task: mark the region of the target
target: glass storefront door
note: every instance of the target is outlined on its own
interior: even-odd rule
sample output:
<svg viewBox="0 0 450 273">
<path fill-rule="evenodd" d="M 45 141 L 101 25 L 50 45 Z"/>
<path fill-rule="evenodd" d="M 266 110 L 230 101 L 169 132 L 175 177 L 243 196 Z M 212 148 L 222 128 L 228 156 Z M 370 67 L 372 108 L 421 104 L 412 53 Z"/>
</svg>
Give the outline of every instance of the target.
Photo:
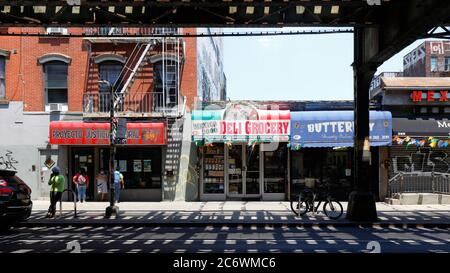
<svg viewBox="0 0 450 273">
<path fill-rule="evenodd" d="M 228 196 L 236 196 L 243 195 L 243 182 L 244 178 L 243 173 L 243 145 L 233 145 L 229 148 L 227 162 L 228 160 Z"/>
<path fill-rule="evenodd" d="M 261 176 L 260 167 L 260 153 L 259 144 L 254 146 L 246 146 L 246 166 L 247 164 L 245 179 L 245 187 L 247 195 L 260 195 L 260 174 Z"/>
<path fill-rule="evenodd" d="M 69 182 L 75 193 L 76 189 L 74 183 L 72 183 L 72 177 L 83 168 L 86 172 L 89 178 L 89 185 L 86 192 L 86 201 L 95 201 L 95 184 L 94 155 L 94 148 L 80 147 L 73 147 L 71 154 L 72 158 L 71 159 L 71 170 Z"/>
<path fill-rule="evenodd" d="M 233 144 L 228 150 L 228 156 L 227 160 L 228 168 L 228 197 L 254 197 L 260 195 L 260 159 L 258 146 L 253 147 L 248 147 L 244 144 Z"/>
</svg>

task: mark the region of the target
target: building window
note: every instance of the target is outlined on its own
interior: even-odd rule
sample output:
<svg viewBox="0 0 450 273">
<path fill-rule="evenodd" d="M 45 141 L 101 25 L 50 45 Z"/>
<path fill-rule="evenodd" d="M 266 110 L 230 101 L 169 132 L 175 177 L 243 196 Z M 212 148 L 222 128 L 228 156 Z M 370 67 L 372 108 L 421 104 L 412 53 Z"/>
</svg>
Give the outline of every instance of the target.
<svg viewBox="0 0 450 273">
<path fill-rule="evenodd" d="M 422 114 L 426 114 L 427 112 L 427 108 L 425 107 L 420 107 L 420 113 Z"/>
<path fill-rule="evenodd" d="M 446 71 L 450 71 L 450 57 L 445 57 L 445 68 L 444 66 L 445 70 Z"/>
<path fill-rule="evenodd" d="M 4 99 L 6 98 L 6 94 L 5 77 L 5 67 L 6 61 L 5 63 L 5 58 L 4 56 L 0 56 L 0 99 Z"/>
<path fill-rule="evenodd" d="M 178 97 L 178 63 L 174 60 L 165 60 L 163 63 L 162 61 L 154 63 L 154 87 L 155 99 L 156 107 L 173 107 L 177 105 Z"/>
<path fill-rule="evenodd" d="M 432 56 L 434 57 L 431 57 L 430 62 L 430 67 L 432 72 L 434 71 L 438 71 L 438 58 L 436 56 Z"/>
<path fill-rule="evenodd" d="M 439 112 L 439 107 L 432 107 L 432 109 L 431 109 L 433 114 L 438 114 Z"/>
<path fill-rule="evenodd" d="M 445 107 L 444 109 L 444 113 L 448 114 L 449 112 L 450 114 L 450 107 Z"/>
<path fill-rule="evenodd" d="M 67 63 L 59 61 L 52 61 L 44 64 L 44 75 L 45 85 L 46 99 L 46 103 L 67 103 L 68 101 L 68 67 Z"/>
<path fill-rule="evenodd" d="M 114 85 L 114 87 L 118 92 L 121 86 L 123 86 L 123 83 L 118 80 L 122 70 L 123 66 L 124 65 L 120 62 L 116 61 L 104 61 L 99 64 L 99 70 L 100 80 L 103 80 L 108 82 L 112 85 Z M 99 87 L 101 93 L 102 92 L 108 92 L 109 90 L 107 85 L 101 83 Z"/>
</svg>

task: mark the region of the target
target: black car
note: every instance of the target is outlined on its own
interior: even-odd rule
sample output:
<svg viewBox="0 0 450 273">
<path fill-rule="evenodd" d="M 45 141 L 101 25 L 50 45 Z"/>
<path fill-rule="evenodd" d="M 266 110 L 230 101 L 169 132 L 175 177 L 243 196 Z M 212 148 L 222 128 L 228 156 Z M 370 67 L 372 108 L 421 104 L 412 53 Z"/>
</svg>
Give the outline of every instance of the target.
<svg viewBox="0 0 450 273">
<path fill-rule="evenodd" d="M 31 193 L 31 189 L 17 176 L 15 171 L 4 170 L 0 170 L 0 232 L 10 228 L 12 224 L 19 221 L 23 221 L 29 218 L 32 208 Z"/>
</svg>

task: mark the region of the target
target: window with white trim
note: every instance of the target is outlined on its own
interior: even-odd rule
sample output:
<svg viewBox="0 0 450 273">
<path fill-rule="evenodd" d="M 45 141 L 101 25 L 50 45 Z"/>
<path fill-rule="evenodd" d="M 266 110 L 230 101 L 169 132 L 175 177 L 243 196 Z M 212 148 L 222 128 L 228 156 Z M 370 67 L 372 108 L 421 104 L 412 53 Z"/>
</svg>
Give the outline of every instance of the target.
<svg viewBox="0 0 450 273">
<path fill-rule="evenodd" d="M 432 56 L 430 59 L 430 68 L 432 72 L 434 72 L 438 71 L 438 58 L 436 56 Z"/>
<path fill-rule="evenodd" d="M 6 75 L 5 77 L 6 71 L 5 73 L 6 69 L 5 67 L 6 65 L 5 57 L 4 56 L 0 56 L 0 99 L 6 99 L 6 88 L 5 81 Z"/>
<path fill-rule="evenodd" d="M 448 56 L 446 56 L 444 60 L 444 67 L 445 71 L 450 71 L 450 57 Z"/>
<path fill-rule="evenodd" d="M 45 86 L 46 102 L 47 104 L 52 103 L 68 103 L 68 64 L 64 62 L 60 61 L 51 61 L 43 64 Z"/>
</svg>

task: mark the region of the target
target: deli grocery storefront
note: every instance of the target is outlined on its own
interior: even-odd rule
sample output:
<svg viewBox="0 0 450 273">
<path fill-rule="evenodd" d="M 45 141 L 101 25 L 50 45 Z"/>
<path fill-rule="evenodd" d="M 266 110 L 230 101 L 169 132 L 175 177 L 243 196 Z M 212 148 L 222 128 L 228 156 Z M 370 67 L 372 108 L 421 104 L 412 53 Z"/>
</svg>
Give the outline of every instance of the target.
<svg viewBox="0 0 450 273">
<path fill-rule="evenodd" d="M 353 111 L 302 111 L 298 112 L 250 109 L 238 105 L 233 109 L 192 111 L 192 129 L 193 141 L 197 144 L 200 161 L 200 200 L 289 200 L 291 195 L 305 187 L 314 187 L 321 183 L 328 183 L 334 197 L 346 201 L 352 189 L 353 177 Z M 370 137 L 373 182 L 372 189 L 375 193 L 379 187 L 379 163 L 387 159 L 384 152 L 382 157 L 379 149 L 388 149 L 392 142 L 392 118 L 390 112 L 370 111 Z"/>
<path fill-rule="evenodd" d="M 290 111 L 284 110 L 262 110 L 246 105 L 233 104 L 221 110 L 192 111 L 192 140 L 197 144 L 200 161 L 200 200 L 285 200 L 288 192 L 289 184 L 289 155 L 287 147 L 290 130 Z"/>
<path fill-rule="evenodd" d="M 117 145 L 115 164 L 124 175 L 125 187 L 121 194 L 121 201 L 162 201 L 163 161 L 166 143 L 166 126 L 165 122 L 139 123 L 127 123 L 126 144 Z M 103 169 L 107 174 L 109 170 L 109 136 L 110 124 L 99 122 L 61 122 L 50 122 L 50 144 L 55 144 L 68 149 L 69 179 L 82 168 L 86 170 L 91 182 L 87 191 L 87 200 L 93 201 L 97 199 L 97 186 L 95 182 L 96 175 Z"/>
<path fill-rule="evenodd" d="M 296 192 L 306 187 L 314 187 L 321 183 L 328 185 L 333 196 L 341 200 L 347 200 L 353 186 L 353 163 L 354 115 L 353 111 L 308 111 L 306 112 L 291 112 L 291 135 L 290 142 L 291 152 L 291 170 L 292 192 Z M 377 193 L 379 185 L 379 164 L 383 159 L 380 155 L 380 148 L 391 145 L 392 137 L 392 118 L 390 112 L 370 111 L 370 119 L 369 123 L 371 154 L 371 175 L 373 179 L 372 190 Z"/>
</svg>

